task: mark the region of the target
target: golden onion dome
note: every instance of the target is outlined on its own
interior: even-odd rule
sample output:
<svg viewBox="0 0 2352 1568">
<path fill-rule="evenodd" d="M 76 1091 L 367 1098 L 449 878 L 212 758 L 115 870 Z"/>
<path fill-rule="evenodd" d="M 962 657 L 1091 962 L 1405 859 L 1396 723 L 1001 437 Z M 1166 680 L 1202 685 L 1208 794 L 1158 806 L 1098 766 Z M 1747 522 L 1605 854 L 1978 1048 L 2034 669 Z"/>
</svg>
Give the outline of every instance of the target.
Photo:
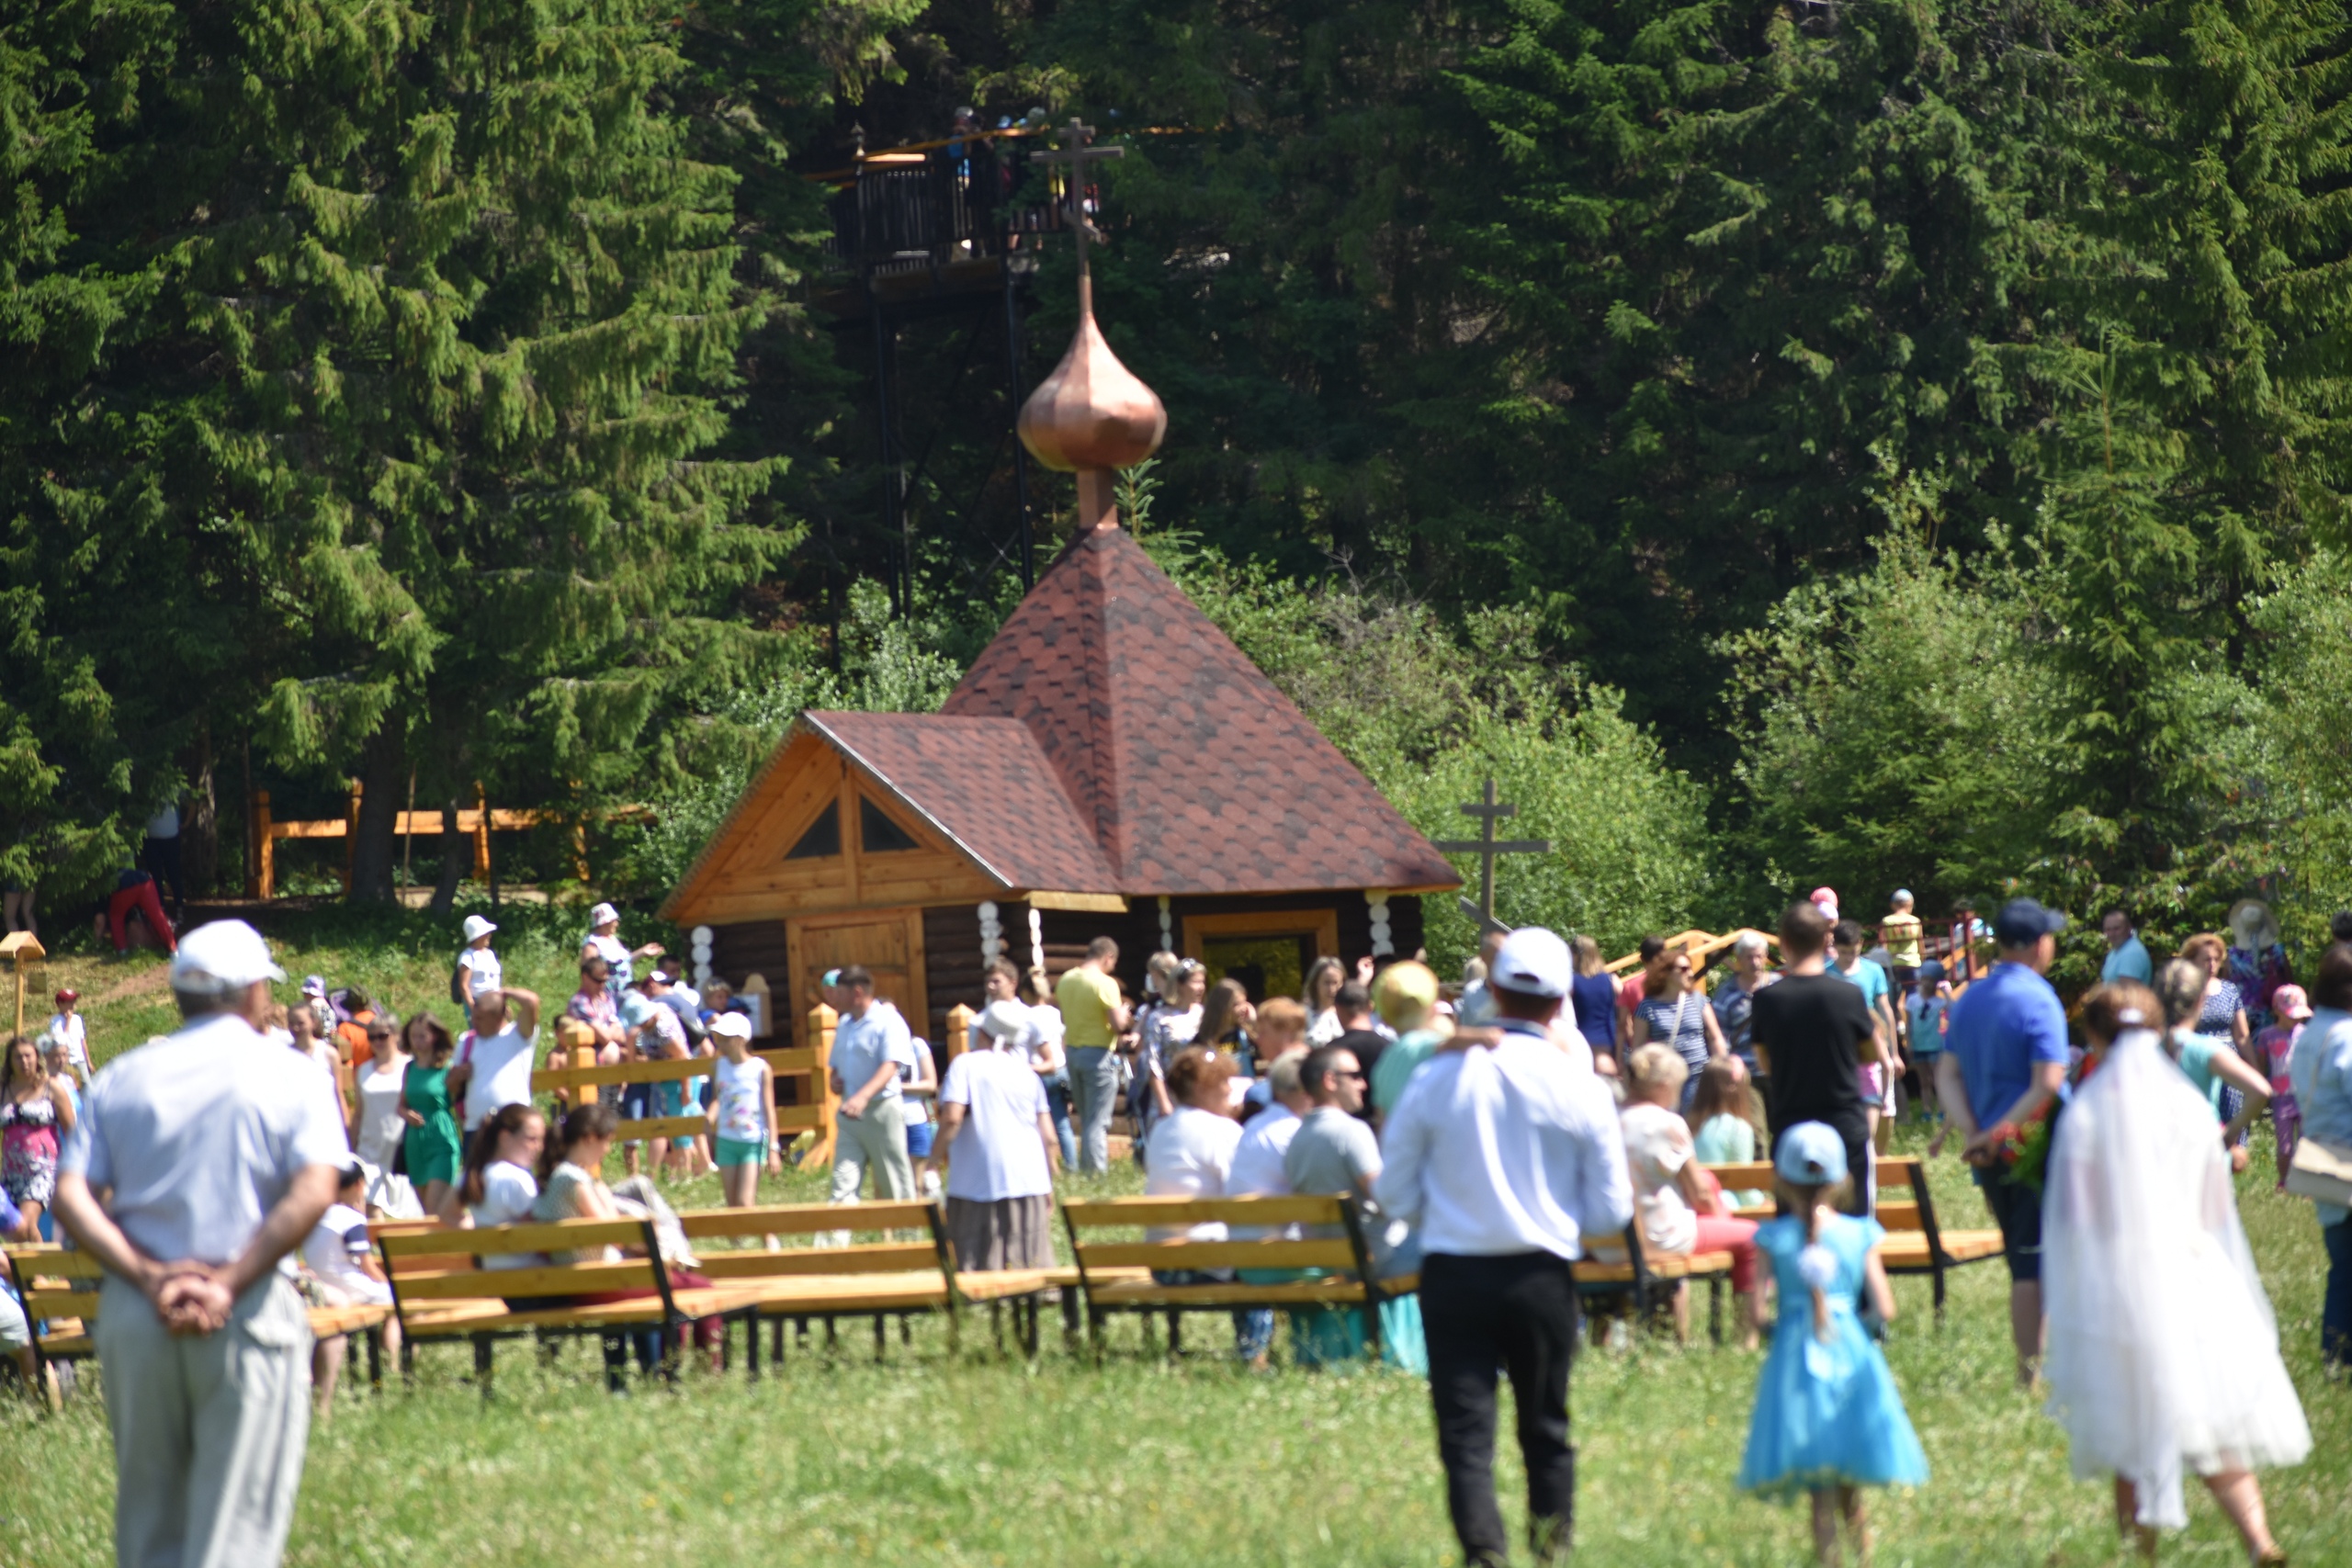
<svg viewBox="0 0 2352 1568">
<path fill-rule="evenodd" d="M 1158 449 L 1166 433 L 1167 412 L 1157 394 L 1118 361 L 1097 324 L 1091 308 L 1091 290 L 1081 283 L 1080 321 L 1070 344 L 1054 372 L 1035 389 L 1021 410 L 1017 428 L 1023 445 L 1044 467 L 1061 471 L 1121 468 L 1138 463 Z"/>
</svg>

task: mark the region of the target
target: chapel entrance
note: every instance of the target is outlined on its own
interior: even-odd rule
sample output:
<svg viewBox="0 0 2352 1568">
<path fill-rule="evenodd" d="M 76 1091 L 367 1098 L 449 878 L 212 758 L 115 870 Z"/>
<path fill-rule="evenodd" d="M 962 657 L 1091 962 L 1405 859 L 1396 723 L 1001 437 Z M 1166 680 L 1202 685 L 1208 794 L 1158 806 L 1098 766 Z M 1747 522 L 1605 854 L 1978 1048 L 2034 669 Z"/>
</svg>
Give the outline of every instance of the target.
<svg viewBox="0 0 2352 1568">
<path fill-rule="evenodd" d="M 921 910 L 910 909 L 795 918 L 787 920 L 787 942 L 793 982 L 791 1003 L 797 1016 L 803 1016 L 821 1000 L 820 979 L 825 971 L 862 963 L 874 976 L 876 996 L 895 1003 L 916 1034 L 927 1033 L 928 1005 L 925 991 Z"/>
</svg>

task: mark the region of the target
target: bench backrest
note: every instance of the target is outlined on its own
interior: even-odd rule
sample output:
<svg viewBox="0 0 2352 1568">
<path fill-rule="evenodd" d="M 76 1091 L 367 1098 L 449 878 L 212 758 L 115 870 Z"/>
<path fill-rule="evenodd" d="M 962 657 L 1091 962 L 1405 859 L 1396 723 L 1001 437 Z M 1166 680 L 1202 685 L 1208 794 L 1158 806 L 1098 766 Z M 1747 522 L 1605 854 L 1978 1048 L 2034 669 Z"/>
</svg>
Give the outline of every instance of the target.
<svg viewBox="0 0 2352 1568">
<path fill-rule="evenodd" d="M 1924 1162 L 1910 1156 L 1879 1156 L 1873 1161 L 1878 1197 L 1872 1214 L 1889 1233 L 1933 1231 L 1933 1207 L 1927 1188 Z M 1726 1190 L 1771 1190 L 1775 1172 L 1769 1161 L 1706 1166 Z M 1745 1211 L 1742 1217 L 1770 1218 L 1770 1212 Z"/>
<path fill-rule="evenodd" d="M 686 1237 L 695 1242 L 700 1271 L 714 1280 L 804 1275 L 845 1275 L 912 1272 L 943 1267 L 937 1206 L 928 1202 L 901 1201 L 849 1205 L 797 1204 L 692 1211 L 678 1215 Z M 799 1245 L 767 1250 L 766 1237 L 820 1237 L 841 1232 L 885 1232 L 885 1239 L 845 1246 Z M 751 1244 L 729 1248 L 701 1244 L 731 1240 Z M 889 1233 L 914 1232 L 916 1239 L 890 1239 Z"/>
<path fill-rule="evenodd" d="M 1248 1269 L 1344 1271 L 1368 1277 L 1364 1246 L 1354 1204 L 1336 1194 L 1202 1199 L 1137 1197 L 1064 1201 L 1062 1211 L 1081 1278 L 1091 1270 L 1144 1267 L 1160 1270 Z M 1278 1234 L 1261 1240 L 1133 1239 L 1102 1235 L 1105 1231 L 1128 1232 L 1139 1227 L 1193 1226 L 1211 1223 L 1273 1230 Z M 1294 1225 L 1336 1226 L 1340 1234 L 1322 1239 L 1293 1239 L 1280 1233 Z"/>
<path fill-rule="evenodd" d="M 650 1220 L 625 1218 L 607 1220 L 577 1219 L 468 1229 L 449 1228 L 379 1235 L 376 1240 L 397 1304 L 403 1309 L 439 1301 L 560 1297 L 651 1288 L 668 1298 L 668 1277 L 659 1262 L 657 1239 Z M 641 1248 L 644 1255 L 613 1261 L 545 1262 L 508 1269 L 480 1267 L 484 1256 L 595 1251 L 606 1247 Z M 417 1267 L 428 1259 L 435 1267 Z"/>
<path fill-rule="evenodd" d="M 96 1319 L 103 1269 L 92 1255 L 50 1244 L 10 1246 L 5 1249 L 28 1320 L 36 1324 L 45 1319 L 79 1318 L 88 1325 Z"/>
</svg>

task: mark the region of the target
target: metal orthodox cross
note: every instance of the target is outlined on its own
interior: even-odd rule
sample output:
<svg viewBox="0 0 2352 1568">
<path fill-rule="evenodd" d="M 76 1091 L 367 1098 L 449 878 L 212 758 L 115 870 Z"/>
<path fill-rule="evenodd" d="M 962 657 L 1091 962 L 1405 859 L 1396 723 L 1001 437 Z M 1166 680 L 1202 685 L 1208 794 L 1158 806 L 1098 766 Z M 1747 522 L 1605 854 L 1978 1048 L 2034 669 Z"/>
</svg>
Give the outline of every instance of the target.
<svg viewBox="0 0 2352 1568">
<path fill-rule="evenodd" d="M 1086 217 L 1084 197 L 1088 164 L 1124 158 L 1124 146 L 1093 146 L 1095 130 L 1074 118 L 1064 130 L 1062 151 L 1031 153 L 1032 163 L 1067 165 L 1068 224 L 1075 236 L 1080 279 L 1087 278 L 1087 246 L 1089 239 L 1101 237 Z"/>
<path fill-rule="evenodd" d="M 1476 903 L 1466 897 L 1457 898 L 1464 914 L 1480 925 L 1482 931 L 1508 932 L 1510 928 L 1496 918 L 1494 911 L 1496 856 L 1508 853 L 1546 853 L 1552 849 L 1551 841 L 1533 840 L 1505 840 L 1495 838 L 1497 820 L 1517 815 L 1517 806 L 1498 803 L 1495 781 L 1490 777 L 1484 782 L 1482 802 L 1460 805 L 1462 814 L 1481 819 L 1481 835 L 1477 840 L 1436 841 L 1433 847 L 1443 852 L 1476 854 L 1481 859 L 1481 891 Z"/>
</svg>

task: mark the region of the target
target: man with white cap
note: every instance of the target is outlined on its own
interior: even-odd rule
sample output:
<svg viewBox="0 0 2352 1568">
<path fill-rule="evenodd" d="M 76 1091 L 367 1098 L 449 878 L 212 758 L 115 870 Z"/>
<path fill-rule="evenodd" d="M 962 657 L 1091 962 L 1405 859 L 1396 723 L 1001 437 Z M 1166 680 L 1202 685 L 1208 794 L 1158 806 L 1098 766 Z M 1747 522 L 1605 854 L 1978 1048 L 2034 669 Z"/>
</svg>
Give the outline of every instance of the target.
<svg viewBox="0 0 2352 1568">
<path fill-rule="evenodd" d="M 620 918 L 617 908 L 610 902 L 598 902 L 590 912 L 590 933 L 583 939 L 582 956 L 594 954 L 603 957 L 608 964 L 608 986 L 616 1002 L 632 984 L 634 958 L 662 956 L 665 950 L 660 943 L 647 943 L 632 952 L 616 935 Z"/>
<path fill-rule="evenodd" d="M 95 1337 L 118 1462 L 117 1548 L 119 1562 L 224 1568 L 275 1564 L 281 1559 L 302 1467 L 309 1421 L 311 1335 L 302 1301 L 279 1266 L 332 1205 L 348 1146 L 321 1068 L 259 1032 L 280 973 L 257 931 L 234 919 L 202 926 L 181 941 L 169 975 L 185 1026 L 119 1057 L 96 1077 L 61 1160 L 55 1213 L 78 1245 L 107 1269 Z M 111 1189 L 106 1207 L 93 1193 Z"/>
<path fill-rule="evenodd" d="M 1509 1551 L 1492 1481 L 1498 1365 L 1510 1376 L 1528 1482 L 1530 1541 L 1538 1561 L 1564 1560 L 1571 1543 L 1575 1451 L 1568 1439 L 1567 1384 L 1579 1313 L 1572 1269 L 1589 1235 L 1616 1237 L 1633 1215 L 1634 1198 L 1618 1117 L 1603 1080 L 1573 1062 L 1551 1035 L 1576 972 L 1568 945 L 1550 931 L 1529 927 L 1510 933 L 1497 953 L 1487 977 L 1501 1037 L 1494 1047 L 1437 1054 L 1414 1076 L 1387 1118 L 1375 1197 L 1384 1212 L 1419 1226 L 1426 1251 L 1420 1284 L 1433 1404 L 1453 1521 L 1469 1564 L 1503 1563 Z"/>
</svg>

